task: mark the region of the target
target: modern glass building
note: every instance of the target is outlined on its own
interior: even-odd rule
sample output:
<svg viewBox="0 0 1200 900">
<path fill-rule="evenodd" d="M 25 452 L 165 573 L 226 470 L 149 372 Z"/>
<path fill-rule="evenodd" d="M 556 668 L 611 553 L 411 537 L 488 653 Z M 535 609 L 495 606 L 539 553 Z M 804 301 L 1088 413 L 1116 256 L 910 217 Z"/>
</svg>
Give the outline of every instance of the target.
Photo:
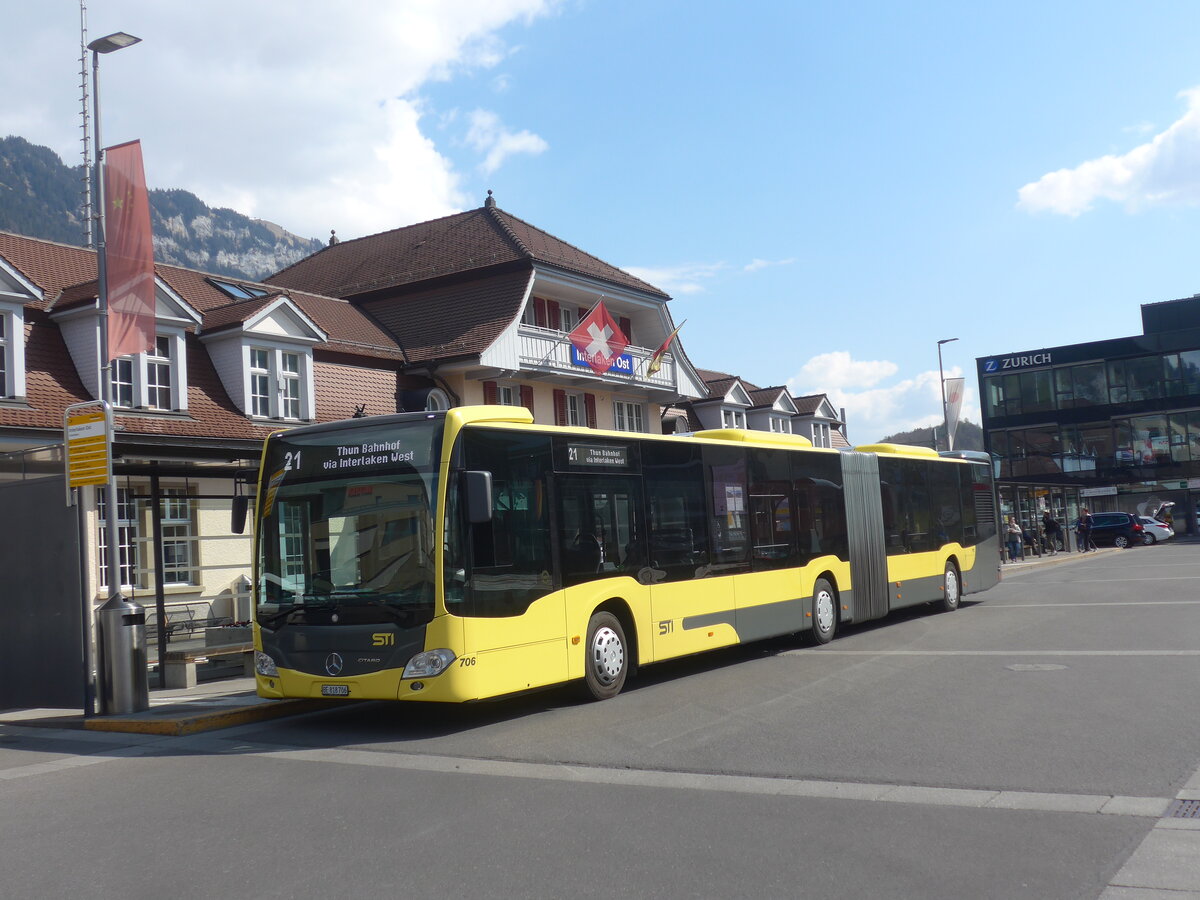
<svg viewBox="0 0 1200 900">
<path fill-rule="evenodd" d="M 1081 504 L 1093 511 L 1118 510 L 1149 516 L 1169 501 L 1176 532 L 1197 533 L 1196 505 L 1200 500 L 1200 296 L 1141 306 L 1143 335 L 977 358 L 985 445 L 996 462 L 997 485 L 1003 516 L 1014 514 L 1029 527 L 1048 509 L 1062 523 L 1074 522 Z"/>
</svg>

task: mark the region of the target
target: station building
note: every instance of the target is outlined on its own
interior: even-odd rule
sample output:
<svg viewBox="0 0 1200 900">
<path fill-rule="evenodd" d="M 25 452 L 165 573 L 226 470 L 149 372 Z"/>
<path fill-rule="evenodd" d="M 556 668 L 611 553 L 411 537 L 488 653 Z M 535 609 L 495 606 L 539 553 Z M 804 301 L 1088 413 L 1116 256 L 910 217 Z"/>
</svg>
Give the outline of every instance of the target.
<svg viewBox="0 0 1200 900">
<path fill-rule="evenodd" d="M 1175 531 L 1197 534 L 1196 506 L 1200 501 L 1200 294 L 1189 298 L 1142 305 L 1142 335 L 1001 354 L 977 358 L 985 447 L 995 459 L 1000 511 L 1030 526 L 1048 509 L 1061 524 L 1074 522 L 1082 505 L 1093 511 L 1122 511 L 1148 516 L 1169 502 Z"/>
</svg>

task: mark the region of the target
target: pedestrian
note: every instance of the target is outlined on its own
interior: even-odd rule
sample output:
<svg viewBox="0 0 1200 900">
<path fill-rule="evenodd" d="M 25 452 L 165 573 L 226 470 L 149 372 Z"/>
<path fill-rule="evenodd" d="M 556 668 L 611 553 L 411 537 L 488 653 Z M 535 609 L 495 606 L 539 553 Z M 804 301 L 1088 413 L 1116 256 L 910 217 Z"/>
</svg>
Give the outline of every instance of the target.
<svg viewBox="0 0 1200 900">
<path fill-rule="evenodd" d="M 1022 547 L 1022 528 L 1014 516 L 1009 516 L 1006 528 L 1006 538 L 1009 554 L 1009 560 L 1012 561 L 1023 558 Z"/>
<path fill-rule="evenodd" d="M 1078 544 L 1081 552 L 1086 552 L 1097 549 L 1096 545 L 1092 542 L 1091 535 L 1093 520 L 1087 508 L 1085 507 L 1080 510 L 1079 516 L 1075 524 Z"/>
<path fill-rule="evenodd" d="M 1048 510 L 1043 513 L 1042 524 L 1042 528 L 1046 545 L 1052 555 L 1056 554 L 1058 550 L 1058 543 L 1061 532 L 1060 526 Z"/>
</svg>

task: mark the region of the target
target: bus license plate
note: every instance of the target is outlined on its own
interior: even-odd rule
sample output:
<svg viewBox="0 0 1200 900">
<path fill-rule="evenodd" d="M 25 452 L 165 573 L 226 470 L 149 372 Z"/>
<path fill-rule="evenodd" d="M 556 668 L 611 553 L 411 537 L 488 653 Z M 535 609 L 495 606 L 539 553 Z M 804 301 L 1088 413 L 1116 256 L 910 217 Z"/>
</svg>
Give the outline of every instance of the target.
<svg viewBox="0 0 1200 900">
<path fill-rule="evenodd" d="M 350 692 L 349 685 L 325 684 L 321 686 L 321 694 L 324 696 L 348 696 Z"/>
</svg>

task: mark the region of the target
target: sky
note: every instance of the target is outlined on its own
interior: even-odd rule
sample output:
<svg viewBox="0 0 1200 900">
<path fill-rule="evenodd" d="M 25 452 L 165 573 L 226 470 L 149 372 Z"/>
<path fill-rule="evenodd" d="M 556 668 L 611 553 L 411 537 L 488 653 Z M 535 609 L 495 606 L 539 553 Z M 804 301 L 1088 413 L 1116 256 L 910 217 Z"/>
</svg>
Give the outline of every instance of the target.
<svg viewBox="0 0 1200 900">
<path fill-rule="evenodd" d="M 1140 305 L 1200 293 L 1193 229 L 1200 229 L 1200 4 L 1192 2 L 866 2 L 636 0 L 346 0 L 342 2 L 89 0 L 88 38 L 126 30 L 144 42 L 101 58 L 100 90 L 104 145 L 140 138 L 150 187 L 188 189 L 206 203 L 266 219 L 304 237 L 349 239 L 480 206 L 490 189 L 502 209 L 666 290 L 684 351 L 696 366 L 733 373 L 761 386 L 786 384 L 795 394 L 824 393 L 845 412 L 853 445 L 941 420 L 938 340 L 946 377 L 967 377 L 963 417 L 979 422 L 975 358 L 1140 333 Z M 77 0 L 4 1 L 7 43 L 0 63 L 0 135 L 17 135 L 56 151 L 69 165 L 80 162 L 80 10 Z"/>
</svg>

